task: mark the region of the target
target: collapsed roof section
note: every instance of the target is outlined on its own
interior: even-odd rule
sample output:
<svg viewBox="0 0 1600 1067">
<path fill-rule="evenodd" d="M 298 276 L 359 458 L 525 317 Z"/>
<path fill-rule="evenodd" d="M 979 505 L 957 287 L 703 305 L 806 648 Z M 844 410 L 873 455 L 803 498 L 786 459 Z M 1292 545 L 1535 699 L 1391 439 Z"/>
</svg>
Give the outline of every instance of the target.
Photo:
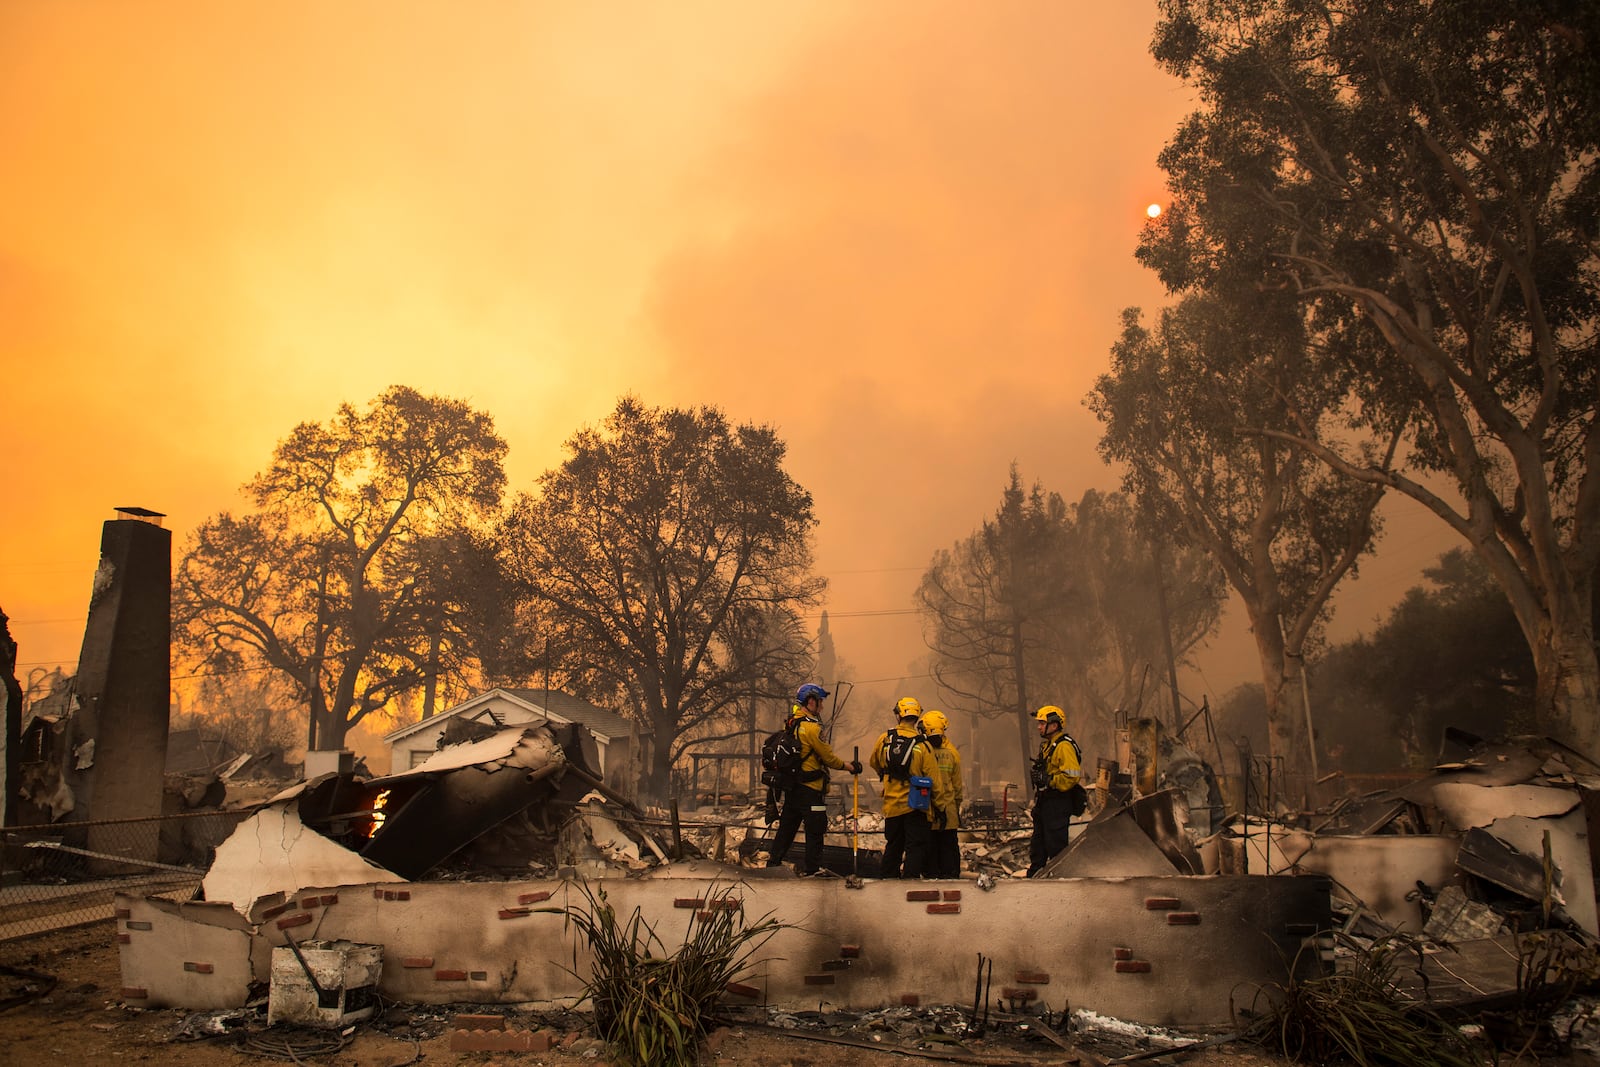
<svg viewBox="0 0 1600 1067">
<path fill-rule="evenodd" d="M 219 848 L 201 887 L 206 900 L 227 901 L 246 914 L 257 900 L 276 893 L 291 895 L 303 886 L 418 880 L 498 829 L 525 825 L 530 810 L 537 810 L 551 839 L 557 830 L 545 817 L 554 811 L 572 811 L 590 792 L 610 793 L 589 767 L 594 741 L 584 726 L 573 724 L 559 733 L 548 726 L 514 726 L 480 739 L 443 748 L 422 765 L 402 773 L 366 780 L 350 774 L 331 774 L 281 792 L 235 830 Z"/>
</svg>

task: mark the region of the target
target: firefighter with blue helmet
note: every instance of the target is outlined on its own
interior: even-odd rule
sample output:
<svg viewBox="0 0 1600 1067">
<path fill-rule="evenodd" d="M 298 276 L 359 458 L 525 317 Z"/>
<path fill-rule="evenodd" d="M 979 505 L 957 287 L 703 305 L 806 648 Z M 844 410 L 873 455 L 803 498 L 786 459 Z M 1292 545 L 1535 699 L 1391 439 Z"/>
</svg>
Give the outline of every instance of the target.
<svg viewBox="0 0 1600 1067">
<path fill-rule="evenodd" d="M 777 830 L 766 865 L 774 868 L 782 864 L 799 829 L 804 828 L 805 848 L 800 870 L 801 875 L 815 875 L 821 868 L 822 851 L 827 824 L 826 792 L 829 780 L 827 769 L 850 769 L 852 774 L 859 774 L 862 766 L 856 762 L 847 764 L 834 753 L 821 734 L 820 709 L 828 691 L 813 682 L 798 687 L 787 727 L 793 730 L 803 752 L 797 777 L 785 792 Z"/>
<path fill-rule="evenodd" d="M 1033 830 L 1030 845 L 1030 864 L 1026 877 L 1035 877 L 1051 859 L 1068 846 L 1071 816 L 1083 813 L 1086 796 L 1081 783 L 1082 774 L 1081 755 L 1076 742 L 1064 730 L 1064 711 L 1059 706 L 1047 705 L 1038 709 L 1035 715 L 1041 740 L 1041 750 L 1031 767 L 1031 783 L 1035 791 L 1032 813 Z"/>
</svg>

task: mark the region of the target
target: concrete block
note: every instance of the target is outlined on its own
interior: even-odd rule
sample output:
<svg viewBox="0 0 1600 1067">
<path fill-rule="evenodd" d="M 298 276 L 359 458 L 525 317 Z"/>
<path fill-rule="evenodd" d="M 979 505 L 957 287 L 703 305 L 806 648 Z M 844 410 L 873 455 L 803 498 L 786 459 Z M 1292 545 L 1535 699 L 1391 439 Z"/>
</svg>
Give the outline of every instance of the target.
<svg viewBox="0 0 1600 1067">
<path fill-rule="evenodd" d="M 372 1017 L 377 1009 L 377 987 L 382 970 L 383 946 L 345 941 L 306 941 L 295 947 L 284 946 L 272 950 L 268 1010 L 268 1026 L 283 1022 L 318 1028 L 337 1028 Z"/>
</svg>

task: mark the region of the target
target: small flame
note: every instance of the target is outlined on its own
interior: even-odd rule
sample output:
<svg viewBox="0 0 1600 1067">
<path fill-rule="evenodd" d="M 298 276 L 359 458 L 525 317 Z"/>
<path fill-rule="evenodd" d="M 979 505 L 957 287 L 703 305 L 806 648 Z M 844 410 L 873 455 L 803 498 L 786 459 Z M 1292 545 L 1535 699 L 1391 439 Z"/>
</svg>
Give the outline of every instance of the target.
<svg viewBox="0 0 1600 1067">
<path fill-rule="evenodd" d="M 372 810 L 372 820 L 368 832 L 369 837 L 373 836 L 383 824 L 386 818 L 385 808 L 390 794 L 390 790 L 383 790 L 377 794 L 373 801 Z"/>
</svg>

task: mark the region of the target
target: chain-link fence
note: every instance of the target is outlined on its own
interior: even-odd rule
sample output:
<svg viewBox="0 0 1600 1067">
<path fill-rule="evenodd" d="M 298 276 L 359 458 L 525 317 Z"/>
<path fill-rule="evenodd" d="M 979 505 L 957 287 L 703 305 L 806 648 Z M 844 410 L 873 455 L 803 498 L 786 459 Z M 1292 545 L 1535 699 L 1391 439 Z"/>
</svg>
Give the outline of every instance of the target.
<svg viewBox="0 0 1600 1067">
<path fill-rule="evenodd" d="M 156 817 L 0 828 L 0 954 L 15 950 L 17 942 L 112 918 L 114 894 L 124 891 L 182 901 L 193 897 L 217 847 L 253 809 L 241 809 Z"/>
</svg>

